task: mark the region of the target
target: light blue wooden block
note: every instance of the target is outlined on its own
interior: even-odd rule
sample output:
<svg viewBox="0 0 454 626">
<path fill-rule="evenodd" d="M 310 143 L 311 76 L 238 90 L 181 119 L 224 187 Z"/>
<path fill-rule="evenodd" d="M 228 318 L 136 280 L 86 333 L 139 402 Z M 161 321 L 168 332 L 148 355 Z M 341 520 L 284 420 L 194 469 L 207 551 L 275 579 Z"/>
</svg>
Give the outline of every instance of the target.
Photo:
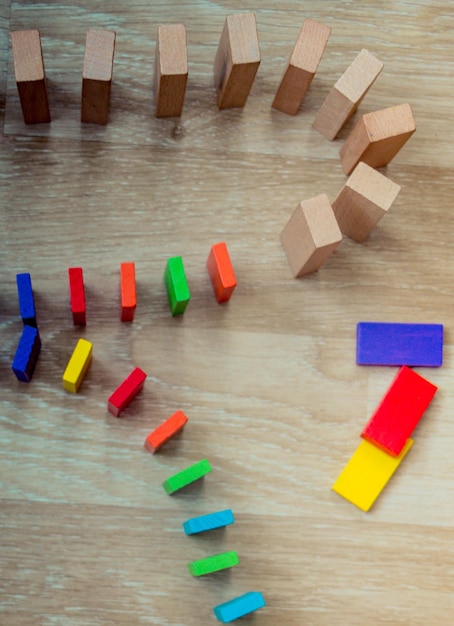
<svg viewBox="0 0 454 626">
<path fill-rule="evenodd" d="M 260 592 L 253 591 L 216 606 L 213 610 L 218 620 L 223 623 L 228 623 L 240 618 L 265 606 L 266 604 L 264 597 Z"/>
<path fill-rule="evenodd" d="M 184 532 L 188 535 L 192 535 L 211 530 L 224 527 L 233 523 L 234 523 L 234 517 L 231 509 L 228 509 L 197 517 L 192 518 L 183 523 Z"/>
</svg>

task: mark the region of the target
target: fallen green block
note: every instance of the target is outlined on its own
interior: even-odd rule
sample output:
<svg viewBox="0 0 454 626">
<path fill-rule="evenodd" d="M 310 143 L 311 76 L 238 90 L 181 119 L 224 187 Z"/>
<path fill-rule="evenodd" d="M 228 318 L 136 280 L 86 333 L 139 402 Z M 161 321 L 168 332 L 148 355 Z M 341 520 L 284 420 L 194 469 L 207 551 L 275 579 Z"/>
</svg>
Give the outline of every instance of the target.
<svg viewBox="0 0 454 626">
<path fill-rule="evenodd" d="M 194 576 L 200 576 L 208 574 L 233 567 L 239 563 L 239 558 L 236 551 L 229 551 L 192 562 L 188 564 L 189 572 Z"/>
<path fill-rule="evenodd" d="M 167 494 L 171 494 L 179 490 L 204 476 L 212 470 L 211 466 L 207 459 L 203 459 L 198 462 L 177 473 L 170 477 L 163 483 L 163 487 Z"/>
</svg>

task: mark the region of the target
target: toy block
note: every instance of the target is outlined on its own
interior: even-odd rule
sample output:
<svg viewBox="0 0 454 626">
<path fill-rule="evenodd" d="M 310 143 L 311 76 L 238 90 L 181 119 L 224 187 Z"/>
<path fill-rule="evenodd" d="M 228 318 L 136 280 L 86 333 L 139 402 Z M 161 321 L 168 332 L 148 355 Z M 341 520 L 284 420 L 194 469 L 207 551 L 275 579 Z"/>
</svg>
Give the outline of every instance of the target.
<svg viewBox="0 0 454 626">
<path fill-rule="evenodd" d="M 397 323 L 384 322 L 358 322 L 357 327 L 357 342 L 356 361 L 358 365 L 408 366 L 421 367 L 441 367 L 443 360 L 443 325 L 439 324 Z"/>
<path fill-rule="evenodd" d="M 401 187 L 373 168 L 363 162 L 359 162 L 350 176 L 345 185 L 333 203 L 332 207 L 342 233 L 358 242 L 364 241 L 382 218 L 389 210 L 400 191 Z"/>
<path fill-rule="evenodd" d="M 309 19 L 305 19 L 297 40 L 288 62 L 271 107 L 290 115 L 296 115 L 311 84 L 327 44 L 331 31 L 329 27 L 319 22 Z"/>
<path fill-rule="evenodd" d="M 152 454 L 158 451 L 166 443 L 180 432 L 181 432 L 188 420 L 185 414 L 180 410 L 172 415 L 159 426 L 151 433 L 147 437 L 144 444 L 146 449 Z"/>
<path fill-rule="evenodd" d="M 383 69 L 383 63 L 367 50 L 363 48 L 351 64 L 334 85 L 319 110 L 313 123 L 313 127 L 325 137 L 330 140 L 334 140 L 344 125 L 353 115 L 370 88 Z"/>
<path fill-rule="evenodd" d="M 308 274 L 317 270 L 326 262 L 342 240 L 342 235 L 328 198 L 326 194 L 322 194 L 310 199 L 300 202 L 282 232 L 280 237 L 292 272 L 295 278 Z"/>
<path fill-rule="evenodd" d="M 217 95 L 217 103 L 219 109 L 237 108 L 245 105 L 255 78 L 261 59 L 257 31 L 255 13 L 242 13 L 227 16 L 215 58 L 214 69 L 214 78 Z"/>
<path fill-rule="evenodd" d="M 355 452 L 333 485 L 331 489 L 349 501 L 363 511 L 368 512 L 402 461 L 413 444 L 413 439 L 408 439 L 398 456 L 391 456 L 373 444 L 365 440 L 361 441 Z"/>
<path fill-rule="evenodd" d="M 219 304 L 229 300 L 237 284 L 236 278 L 226 244 L 223 242 L 214 244 L 211 248 L 207 261 L 207 268 L 216 298 Z"/>
<path fill-rule="evenodd" d="M 111 395 L 108 400 L 108 411 L 116 417 L 119 417 L 123 410 L 125 410 L 142 389 L 147 375 L 144 371 L 137 367 L 136 367 L 123 381 L 115 391 Z"/>
<path fill-rule="evenodd" d="M 393 159 L 415 131 L 416 127 L 411 107 L 408 103 L 365 114 L 361 117 L 340 149 L 341 164 L 344 172 L 349 176 L 360 160 L 375 168 L 379 168 L 385 166 Z"/>
<path fill-rule="evenodd" d="M 252 591 L 246 593 L 231 600 L 216 606 L 213 610 L 218 620 L 223 623 L 229 623 L 266 606 L 266 603 L 262 593 L 256 591 Z"/>
<path fill-rule="evenodd" d="M 366 440 L 377 446 L 390 455 L 398 456 L 432 400 L 437 390 L 437 387 L 415 372 L 404 365 L 399 371 L 385 395 L 360 435 Z"/>
<path fill-rule="evenodd" d="M 183 528 L 186 535 L 193 535 L 212 530 L 221 528 L 234 523 L 234 516 L 231 509 L 220 511 L 213 513 L 196 517 L 189 519 L 183 523 Z"/>
<path fill-rule="evenodd" d="M 33 374 L 41 348 L 41 342 L 38 329 L 34 327 L 25 325 L 23 329 L 13 361 L 12 368 L 18 380 L 25 382 L 30 382 L 32 378 Z"/>
<path fill-rule="evenodd" d="M 73 324 L 77 326 L 86 326 L 86 308 L 83 272 L 82 268 L 78 267 L 68 268 L 69 285 L 70 291 L 70 303 L 73 320 Z"/>
<path fill-rule="evenodd" d="M 116 35 L 115 31 L 92 29 L 87 29 L 82 79 L 81 122 L 106 125 L 108 121 L 111 88 Z"/>
<path fill-rule="evenodd" d="M 169 301 L 171 312 L 173 316 L 182 315 L 185 311 L 190 299 L 190 293 L 186 277 L 182 257 L 170 257 L 167 262 L 164 276 L 164 280 Z"/>
<path fill-rule="evenodd" d="M 182 24 L 171 24 L 158 27 L 155 64 L 155 79 L 156 117 L 177 117 L 181 115 L 184 103 L 188 76 L 188 61 L 186 35 L 186 27 Z"/>
<path fill-rule="evenodd" d="M 198 577 L 233 567 L 239 564 L 239 558 L 236 551 L 230 551 L 207 557 L 206 558 L 194 561 L 188 564 L 188 568 L 191 575 Z"/>
<path fill-rule="evenodd" d="M 25 124 L 49 123 L 51 119 L 48 100 L 45 71 L 39 30 L 33 30 L 15 31 L 11 33 L 12 50 L 16 82 Z"/>
<path fill-rule="evenodd" d="M 167 494 L 170 495 L 203 477 L 208 473 L 212 471 L 211 465 L 207 459 L 203 459 L 198 462 L 190 466 L 168 478 L 163 484 L 163 487 Z"/>
<path fill-rule="evenodd" d="M 32 287 L 31 276 L 29 273 L 16 274 L 16 280 L 20 313 L 23 323 L 30 326 L 37 327 L 36 313 L 35 308 L 34 296 Z"/>
<path fill-rule="evenodd" d="M 121 263 L 120 268 L 120 280 L 121 302 L 121 321 L 133 321 L 137 302 L 136 291 L 135 264 L 132 261 L 127 263 Z"/>
<path fill-rule="evenodd" d="M 92 344 L 90 341 L 80 338 L 75 347 L 62 377 L 63 381 L 64 389 L 72 393 L 77 393 L 90 364 L 92 359 Z"/>
</svg>

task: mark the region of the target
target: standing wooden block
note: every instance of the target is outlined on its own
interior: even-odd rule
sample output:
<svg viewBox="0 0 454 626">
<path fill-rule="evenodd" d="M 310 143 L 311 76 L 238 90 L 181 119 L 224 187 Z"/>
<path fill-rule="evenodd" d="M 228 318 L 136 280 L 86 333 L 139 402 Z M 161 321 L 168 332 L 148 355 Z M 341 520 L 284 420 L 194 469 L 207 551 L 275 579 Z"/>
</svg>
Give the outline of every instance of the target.
<svg viewBox="0 0 454 626">
<path fill-rule="evenodd" d="M 81 121 L 87 123 L 106 125 L 108 121 L 112 77 L 116 35 L 115 31 L 88 29 L 86 37 L 86 43 L 83 69 L 82 86 Z"/>
<path fill-rule="evenodd" d="M 216 299 L 220 303 L 227 302 L 230 298 L 237 284 L 235 275 L 226 244 L 223 241 L 212 245 L 207 261 L 207 268 L 212 284 Z"/>
<path fill-rule="evenodd" d="M 121 321 L 133 321 L 137 302 L 136 291 L 135 266 L 134 262 L 128 262 L 126 263 L 121 263 L 120 268 L 120 280 L 121 302 Z"/>
<path fill-rule="evenodd" d="M 173 117 L 180 116 L 183 108 L 188 77 L 188 63 L 186 33 L 186 27 L 182 24 L 158 26 L 158 32 L 156 49 L 155 66 L 156 117 Z"/>
<path fill-rule="evenodd" d="M 360 103 L 375 80 L 383 69 L 383 63 L 364 48 L 357 56 L 352 63 L 334 85 L 318 112 L 313 124 L 314 128 L 329 140 L 333 140 L 344 125 L 356 111 Z"/>
<path fill-rule="evenodd" d="M 173 316 L 182 315 L 185 311 L 190 300 L 190 292 L 186 277 L 185 271 L 182 259 L 180 256 L 168 258 L 164 274 L 164 280 L 168 297 L 169 305 Z"/>
<path fill-rule="evenodd" d="M 380 220 L 390 209 L 400 190 L 400 186 L 364 162 L 359 162 L 343 188 L 333 203 L 333 209 L 341 230 L 345 235 L 358 242 L 364 241 L 375 227 Z"/>
<path fill-rule="evenodd" d="M 281 234 L 281 241 L 287 256 L 290 267 L 295 278 L 318 270 L 328 259 L 342 240 L 342 235 L 328 198 L 326 194 L 322 194 L 310 199 L 300 202 Z"/>
<path fill-rule="evenodd" d="M 147 376 L 145 372 L 138 367 L 135 367 L 131 373 L 127 376 L 119 386 L 111 395 L 108 400 L 108 409 L 115 417 L 119 417 L 122 411 L 127 408 L 132 401 L 142 389 L 144 385 Z"/>
<path fill-rule="evenodd" d="M 392 160 L 414 132 L 416 128 L 412 110 L 409 104 L 402 104 L 396 106 L 369 113 L 362 116 L 344 143 L 340 151 L 341 164 L 345 174 L 349 175 L 360 160 L 375 168 L 386 166 Z"/>
<path fill-rule="evenodd" d="M 257 32 L 256 21 L 254 13 L 243 13 L 227 16 L 215 59 L 214 74 L 219 110 L 244 106 L 246 102 L 256 75 L 261 60 Z"/>
<path fill-rule="evenodd" d="M 19 94 L 25 124 L 47 123 L 51 122 L 48 99 L 44 64 L 41 45 L 40 34 L 38 30 L 27 30 L 25 31 L 15 31 L 11 33 L 11 40 L 16 82 Z"/>
<path fill-rule="evenodd" d="M 65 390 L 66 390 L 72 393 L 77 393 L 90 364 L 92 359 L 92 344 L 90 341 L 80 338 L 77 343 L 71 356 L 63 375 L 63 383 Z"/>
<path fill-rule="evenodd" d="M 70 303 L 73 320 L 73 325 L 86 326 L 86 308 L 83 272 L 82 268 L 78 267 L 68 268 L 69 285 L 70 289 Z"/>
<path fill-rule="evenodd" d="M 31 276 L 29 273 L 21 273 L 16 275 L 16 280 L 18 296 L 20 314 L 24 325 L 37 327 L 37 322 L 34 297 L 32 285 Z"/>
<path fill-rule="evenodd" d="M 272 107 L 290 115 L 296 115 L 300 107 L 306 93 L 310 86 L 326 47 L 331 30 L 328 26 L 310 19 L 305 19 L 297 40 L 275 96 Z"/>
</svg>

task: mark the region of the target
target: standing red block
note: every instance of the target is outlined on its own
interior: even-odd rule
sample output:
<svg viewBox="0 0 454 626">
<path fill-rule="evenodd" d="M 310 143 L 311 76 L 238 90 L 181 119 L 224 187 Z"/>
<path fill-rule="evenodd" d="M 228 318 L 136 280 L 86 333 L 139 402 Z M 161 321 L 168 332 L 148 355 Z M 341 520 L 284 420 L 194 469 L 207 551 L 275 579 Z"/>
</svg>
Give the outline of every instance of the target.
<svg viewBox="0 0 454 626">
<path fill-rule="evenodd" d="M 166 443 L 183 429 L 188 420 L 185 414 L 180 410 L 172 415 L 151 433 L 147 437 L 144 444 L 146 449 L 152 454 L 156 452 Z"/>
<path fill-rule="evenodd" d="M 78 267 L 68 268 L 69 285 L 70 291 L 70 303 L 73 320 L 74 325 L 85 326 L 86 324 L 86 307 L 83 274 L 82 268 Z"/>
<path fill-rule="evenodd" d="M 368 441 L 393 456 L 398 456 L 430 403 L 438 388 L 408 367 L 402 366 L 384 397 L 362 432 L 361 436 Z"/>
<path fill-rule="evenodd" d="M 120 268 L 120 279 L 121 301 L 121 321 L 127 322 L 128 321 L 133 321 L 137 302 L 136 289 L 135 266 L 134 262 L 128 262 L 126 263 L 121 263 Z"/>
<path fill-rule="evenodd" d="M 226 244 L 223 242 L 214 244 L 211 248 L 207 261 L 207 267 L 217 301 L 221 303 L 225 302 L 229 300 L 237 284 L 235 275 Z"/>
<path fill-rule="evenodd" d="M 115 417 L 119 417 L 121 413 L 131 402 L 142 389 L 147 375 L 144 371 L 137 367 L 129 374 L 129 375 L 111 395 L 108 400 L 108 409 Z"/>
</svg>

